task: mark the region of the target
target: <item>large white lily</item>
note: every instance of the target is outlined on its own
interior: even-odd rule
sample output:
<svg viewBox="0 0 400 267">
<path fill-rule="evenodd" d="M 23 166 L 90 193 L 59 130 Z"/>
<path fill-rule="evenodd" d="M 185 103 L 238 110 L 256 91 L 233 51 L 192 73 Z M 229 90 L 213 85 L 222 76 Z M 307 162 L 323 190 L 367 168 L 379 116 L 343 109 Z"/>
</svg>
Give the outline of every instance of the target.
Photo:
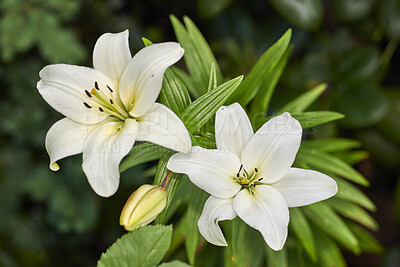
<svg viewBox="0 0 400 267">
<path fill-rule="evenodd" d="M 250 121 L 242 107 L 235 103 L 229 106 L 221 107 L 216 114 L 215 129 L 215 136 L 217 149 L 211 150 L 195 147 L 187 154 L 179 153 L 172 156 L 169 161 L 167 166 L 171 171 L 186 174 L 193 183 L 211 195 L 206 202 L 198 224 L 199 230 L 203 237 L 210 243 L 221 246 L 227 246 L 226 241 L 218 224 L 222 220 L 230 220 L 238 216 L 250 226 L 260 231 L 266 242 L 272 249 L 278 250 L 282 249 L 287 237 L 287 231 L 289 219 L 289 207 L 303 206 L 326 199 L 336 194 L 337 190 L 337 184 L 333 179 L 317 171 L 295 168 L 291 167 L 293 163 L 301 141 L 302 129 L 298 121 L 291 117 L 289 113 L 285 113 L 270 120 L 266 123 L 254 134 Z"/>
<path fill-rule="evenodd" d="M 62 64 L 49 65 L 43 68 L 40 72 L 41 79 L 37 85 L 39 92 L 48 104 L 67 117 L 55 123 L 49 130 L 46 137 L 46 149 L 50 157 L 50 169 L 55 170 L 60 169 L 56 161 L 65 157 L 76 154 L 83 153 L 83 162 L 82 167 L 94 191 L 101 196 L 107 197 L 113 195 L 119 186 L 119 164 L 123 157 L 128 154 L 135 141 L 149 141 L 168 148 L 187 153 L 191 147 L 190 137 L 182 121 L 169 109 L 163 105 L 155 102 L 161 90 L 163 75 L 166 69 L 180 59 L 183 55 L 184 51 L 178 43 L 170 42 L 152 45 L 142 49 L 132 58 L 128 42 L 128 30 L 117 34 L 105 33 L 96 42 L 93 53 L 93 68 Z"/>
</svg>

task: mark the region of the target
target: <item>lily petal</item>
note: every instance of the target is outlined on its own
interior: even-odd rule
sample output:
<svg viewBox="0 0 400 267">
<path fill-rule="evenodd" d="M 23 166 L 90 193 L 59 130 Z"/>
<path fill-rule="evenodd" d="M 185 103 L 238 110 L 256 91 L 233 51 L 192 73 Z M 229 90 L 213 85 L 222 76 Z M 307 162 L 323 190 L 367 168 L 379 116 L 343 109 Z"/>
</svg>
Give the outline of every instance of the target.
<svg viewBox="0 0 400 267">
<path fill-rule="evenodd" d="M 102 85 L 111 84 L 111 81 L 102 73 L 93 69 L 86 67 L 62 64 L 57 64 L 44 67 L 39 73 L 41 80 L 36 84 L 39 92 L 47 103 L 57 111 L 74 121 L 85 124 L 95 124 L 103 120 L 110 115 L 105 112 L 100 112 L 97 105 L 94 101 L 94 97 L 89 97 L 85 91 L 90 92 L 95 85 L 95 82 Z"/>
<path fill-rule="evenodd" d="M 124 31 L 116 34 L 110 33 L 106 33 L 99 37 L 95 45 L 93 53 L 93 65 L 95 69 L 103 73 L 109 77 L 113 82 L 113 88 L 118 89 L 119 80 L 125 68 L 129 62 L 132 58 L 129 46 L 128 37 L 129 39 L 129 30 Z"/>
<path fill-rule="evenodd" d="M 215 133 L 216 145 L 218 149 L 231 151 L 240 157 L 242 151 L 244 146 L 253 135 L 254 134 L 252 126 L 248 117 L 241 105 L 237 103 L 234 103 L 228 106 L 223 106 L 218 110 L 216 114 L 215 129 Z"/>
<path fill-rule="evenodd" d="M 137 139 L 139 141 L 149 141 L 164 147 L 185 153 L 190 151 L 192 145 L 190 136 L 184 124 L 176 114 L 164 105 L 158 103 L 154 103 L 149 112 L 142 117 L 139 118 L 139 125 Z"/>
<path fill-rule="evenodd" d="M 83 149 L 83 162 L 82 167 L 87 177 L 90 184 L 95 192 L 99 195 L 105 197 L 113 195 L 119 187 L 119 164 L 123 157 L 129 153 L 135 141 L 138 125 L 135 119 L 126 119 L 125 123 L 118 121 L 107 122 L 93 130 L 88 136 Z"/>
<path fill-rule="evenodd" d="M 231 198 L 240 190 L 241 186 L 233 180 L 240 167 L 240 160 L 236 155 L 228 151 L 214 150 L 206 149 L 196 146 L 188 153 L 178 153 L 172 156 L 169 160 L 167 167 L 170 170 L 177 173 L 186 173 L 193 184 L 212 195 L 219 198 Z"/>
<path fill-rule="evenodd" d="M 234 199 L 233 204 L 233 208 L 237 215 L 247 224 L 257 230 L 260 231 L 266 243 L 275 251 L 283 249 L 287 236 L 287 231 L 289 219 L 289 212 L 288 207 L 284 198 L 276 189 L 268 185 L 259 185 L 254 188 L 254 192 L 253 194 L 246 190 L 241 190 Z"/>
<path fill-rule="evenodd" d="M 58 121 L 51 127 L 47 133 L 45 142 L 45 146 L 48 153 L 50 157 L 50 169 L 54 171 L 59 170 L 59 165 L 55 162 L 66 157 L 82 153 L 84 143 L 88 135 L 97 125 L 88 125 L 77 123 L 67 118 L 65 118 Z"/>
<path fill-rule="evenodd" d="M 289 170 L 293 163 L 300 145 L 301 140 L 302 130 L 300 123 L 289 114 L 286 112 L 281 115 L 273 118 L 264 124 L 253 136 L 247 143 L 244 148 L 241 155 L 241 159 L 246 169 L 250 170 L 259 169 L 258 177 L 263 178 L 263 183 L 273 183 L 281 179 Z"/>
<path fill-rule="evenodd" d="M 237 216 L 232 207 L 233 203 L 233 198 L 225 199 L 216 198 L 211 195 L 207 200 L 205 204 L 201 215 L 198 221 L 198 227 L 201 234 L 209 243 L 219 246 L 227 246 L 226 241 L 220 227 L 219 228 L 218 222 L 224 220 L 232 220 Z"/>
<path fill-rule="evenodd" d="M 132 59 L 129 63 L 121 76 L 119 89 L 122 102 L 133 117 L 141 117 L 150 109 L 155 102 L 160 92 L 164 73 L 167 68 L 179 60 L 183 55 L 184 51 L 178 43 L 170 42 L 151 45 L 140 50 Z"/>
<path fill-rule="evenodd" d="M 291 168 L 285 176 L 280 180 L 272 185 L 274 187 L 284 196 L 289 207 L 297 207 L 307 205 L 324 200 L 333 196 L 337 193 L 337 184 L 333 179 L 326 175 L 317 171 L 295 168 Z"/>
</svg>

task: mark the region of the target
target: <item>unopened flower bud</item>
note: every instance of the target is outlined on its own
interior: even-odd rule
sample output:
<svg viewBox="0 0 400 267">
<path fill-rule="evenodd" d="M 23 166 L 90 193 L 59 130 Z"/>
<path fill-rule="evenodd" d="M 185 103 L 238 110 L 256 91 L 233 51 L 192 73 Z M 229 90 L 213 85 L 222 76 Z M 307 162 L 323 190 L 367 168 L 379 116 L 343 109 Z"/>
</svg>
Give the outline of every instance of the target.
<svg viewBox="0 0 400 267">
<path fill-rule="evenodd" d="M 142 185 L 134 192 L 132 194 L 127 201 L 121 213 L 120 220 L 120 225 L 124 226 L 127 231 L 131 231 L 138 227 L 146 225 L 153 221 L 160 212 L 165 208 L 167 195 L 165 188 L 157 185 Z"/>
</svg>

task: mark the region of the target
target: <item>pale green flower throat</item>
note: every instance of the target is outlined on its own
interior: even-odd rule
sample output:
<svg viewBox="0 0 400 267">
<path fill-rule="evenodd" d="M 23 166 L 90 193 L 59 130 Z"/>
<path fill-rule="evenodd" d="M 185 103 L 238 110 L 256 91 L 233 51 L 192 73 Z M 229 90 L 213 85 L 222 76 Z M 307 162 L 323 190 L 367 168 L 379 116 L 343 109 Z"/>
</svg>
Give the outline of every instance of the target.
<svg viewBox="0 0 400 267">
<path fill-rule="evenodd" d="M 258 175 L 258 170 L 256 167 L 253 172 L 249 173 L 243 168 L 243 164 L 241 164 L 241 165 L 238 172 L 234 178 L 235 181 L 242 186 L 242 189 L 247 189 L 250 193 L 254 193 L 253 188 L 264 178 L 259 178 Z"/>
<path fill-rule="evenodd" d="M 96 106 L 91 105 L 86 102 L 83 102 L 84 106 L 89 109 L 93 108 L 97 108 L 101 112 L 105 112 L 123 121 L 124 121 L 128 118 L 132 118 L 129 113 L 125 108 L 120 99 L 119 95 L 108 85 L 100 87 L 98 82 L 96 80 L 93 87 L 91 91 L 85 90 L 85 94 L 95 102 Z M 107 88 L 107 90 L 102 90 L 102 88 Z"/>
</svg>

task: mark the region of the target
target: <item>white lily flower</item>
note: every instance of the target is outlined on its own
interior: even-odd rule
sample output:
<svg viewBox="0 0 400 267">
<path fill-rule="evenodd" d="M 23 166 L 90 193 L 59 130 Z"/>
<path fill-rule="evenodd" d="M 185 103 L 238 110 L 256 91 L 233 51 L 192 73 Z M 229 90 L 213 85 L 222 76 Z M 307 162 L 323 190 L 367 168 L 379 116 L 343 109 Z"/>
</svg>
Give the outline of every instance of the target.
<svg viewBox="0 0 400 267">
<path fill-rule="evenodd" d="M 50 157 L 50 169 L 57 171 L 59 167 L 56 161 L 75 154 L 83 153 L 83 162 L 82 167 L 94 191 L 101 196 L 108 197 L 115 193 L 119 185 L 119 164 L 123 157 L 129 153 L 135 141 L 149 141 L 168 148 L 182 152 L 188 152 L 192 146 L 188 131 L 178 116 L 165 106 L 155 102 L 161 90 L 163 75 L 166 69 L 180 59 L 183 55 L 184 51 L 178 43 L 170 42 L 152 45 L 142 49 L 132 58 L 129 47 L 128 40 L 129 32 L 127 30 L 118 34 L 107 33 L 102 35 L 96 42 L 93 53 L 93 69 L 87 67 L 62 64 L 48 65 L 40 71 L 41 80 L 36 84 L 39 92 L 48 104 L 67 117 L 55 123 L 49 130 L 46 137 L 46 149 Z"/>
<path fill-rule="evenodd" d="M 301 142 L 302 129 L 299 122 L 286 113 L 271 119 L 266 123 L 254 134 L 250 121 L 242 107 L 236 103 L 229 106 L 221 107 L 216 114 L 215 129 L 215 136 L 217 149 L 211 150 L 195 147 L 188 154 L 178 153 L 170 158 L 167 167 L 174 172 L 187 174 L 191 182 L 211 195 L 206 202 L 198 223 L 199 231 L 206 240 L 214 245 L 223 246 L 228 245 L 218 224 L 220 220 L 234 219 L 237 215 L 248 225 L 260 231 L 266 243 L 274 250 L 282 249 L 286 240 L 289 220 L 289 207 L 297 207 L 311 204 L 331 197 L 337 193 L 337 184 L 333 179 L 317 171 L 295 168 L 291 167 L 294 161 Z"/>
</svg>

